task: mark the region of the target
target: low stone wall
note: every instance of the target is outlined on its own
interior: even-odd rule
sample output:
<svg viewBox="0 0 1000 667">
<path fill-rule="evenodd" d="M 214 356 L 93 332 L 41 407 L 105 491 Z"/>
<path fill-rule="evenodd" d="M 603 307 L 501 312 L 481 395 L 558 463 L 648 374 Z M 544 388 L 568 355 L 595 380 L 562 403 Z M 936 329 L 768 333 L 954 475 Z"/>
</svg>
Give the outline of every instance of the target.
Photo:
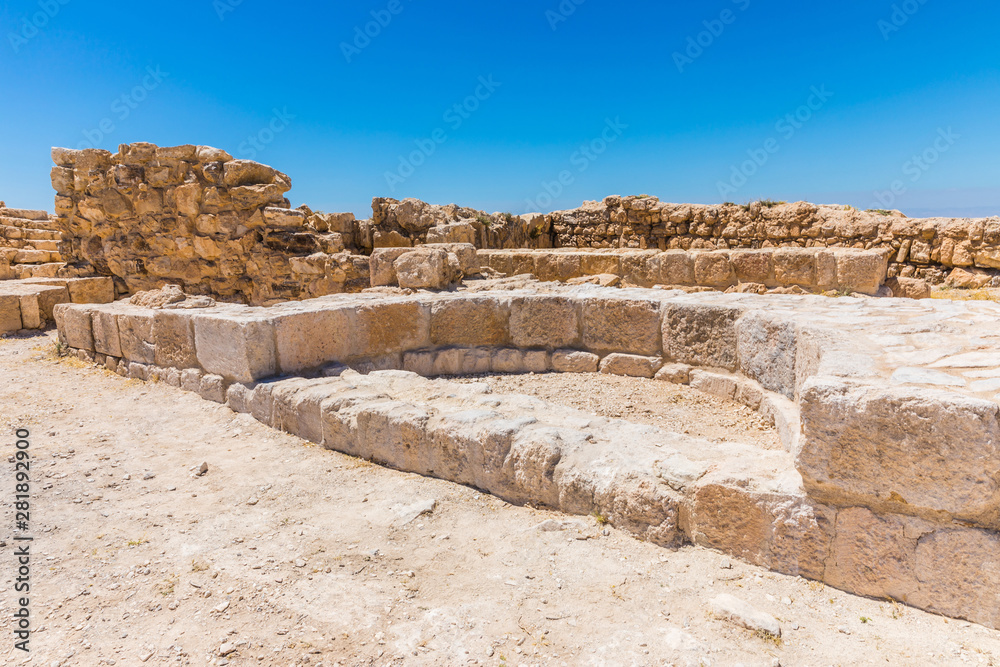
<svg viewBox="0 0 1000 667">
<path fill-rule="evenodd" d="M 116 155 L 100 149 L 75 150 L 54 148 L 52 174 L 58 226 L 64 239 L 61 249 L 67 260 L 85 271 L 114 277 L 122 294 L 157 288 L 169 282 L 183 285 L 188 292 L 257 304 L 356 290 L 368 286 L 367 258 L 345 251 L 344 235 L 328 229 L 344 223 L 339 217 L 314 214 L 307 209 L 290 209 L 284 194 L 292 187 L 288 176 L 266 165 L 234 158 L 223 150 L 202 146 L 159 147 L 146 143 L 123 144 Z"/>
<path fill-rule="evenodd" d="M 263 309 L 228 305 L 200 310 L 147 310 L 124 304 L 55 307 L 61 338 L 82 356 L 134 377 L 164 379 L 328 446 L 409 469 L 486 487 L 516 502 L 538 502 L 571 511 L 603 510 L 634 533 L 669 545 L 684 540 L 722 550 L 776 570 L 801 574 L 859 594 L 890 597 L 937 612 L 1000 627 L 1000 575 L 992 565 L 1000 531 L 1000 349 L 1000 306 L 992 303 L 788 296 L 777 299 L 754 295 L 553 287 L 547 290 L 384 297 L 375 295 L 335 296 Z M 578 421 L 577 431 L 545 442 L 535 430 L 523 446 L 503 445 L 494 419 L 470 415 L 440 423 L 426 404 L 409 402 L 414 387 L 375 391 L 371 399 L 340 398 L 346 365 L 367 372 L 402 368 L 422 375 L 562 371 L 619 373 L 688 383 L 704 391 L 743 402 L 774 418 L 787 450 L 786 463 L 727 472 L 712 484 L 682 457 L 654 479 L 640 475 L 623 462 L 597 495 L 584 473 L 590 462 L 637 438 Z M 466 479 L 482 465 L 458 465 L 497 456 L 498 477 Z M 279 375 L 341 375 L 341 379 L 280 379 Z M 576 446 L 589 432 L 603 447 Z M 493 397 L 501 414 L 506 399 Z"/>
<path fill-rule="evenodd" d="M 843 291 L 875 295 L 886 280 L 887 260 L 885 252 L 835 248 L 770 248 L 759 250 L 704 251 L 661 251 L 511 250 L 484 250 L 478 252 L 480 264 L 506 275 L 531 274 L 543 281 L 567 281 L 586 276 L 605 274 L 615 275 L 632 285 L 642 287 L 663 286 L 700 286 L 722 290 L 738 286 L 763 288 L 798 287 L 810 292 Z"/>
<path fill-rule="evenodd" d="M 42 278 L 38 279 L 12 280 L 0 281 L 0 334 L 12 333 L 20 330 L 41 329 L 54 322 L 54 309 L 56 305 L 64 303 L 93 304 L 102 304 L 114 302 L 114 287 L 110 278 L 75 278 L 68 279 Z"/>
<path fill-rule="evenodd" d="M 546 248 L 668 250 L 716 250 L 790 247 L 809 248 L 839 247 L 883 251 L 889 258 L 888 277 L 920 278 L 940 284 L 954 268 L 977 268 L 989 275 L 1000 277 L 1000 217 L 973 219 L 945 218 L 911 219 L 896 211 L 860 211 L 844 206 L 823 206 L 800 202 L 792 203 L 756 202 L 745 205 L 725 204 L 715 206 L 665 203 L 652 196 L 615 196 L 570 210 L 522 215 L 492 214 L 454 206 L 435 206 L 416 200 L 374 199 L 371 229 L 366 233 L 368 246 L 418 245 L 426 242 L 457 241 L 473 243 L 480 249 Z M 462 235 L 445 239 L 441 235 Z"/>
</svg>

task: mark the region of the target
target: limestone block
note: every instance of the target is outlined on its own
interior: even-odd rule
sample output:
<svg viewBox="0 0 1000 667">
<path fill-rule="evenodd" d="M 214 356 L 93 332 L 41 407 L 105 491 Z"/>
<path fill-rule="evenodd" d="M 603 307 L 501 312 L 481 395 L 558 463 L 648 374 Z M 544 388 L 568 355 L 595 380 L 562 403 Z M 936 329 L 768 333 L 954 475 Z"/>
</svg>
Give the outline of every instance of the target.
<svg viewBox="0 0 1000 667">
<path fill-rule="evenodd" d="M 931 299 L 932 289 L 929 283 L 922 279 L 910 278 L 900 276 L 886 281 L 886 286 L 892 290 L 893 296 L 899 298 L 922 299 Z"/>
<path fill-rule="evenodd" d="M 726 620 L 756 632 L 764 632 L 776 637 L 780 637 L 781 633 L 780 623 L 771 615 L 756 609 L 747 603 L 729 594 L 723 594 L 715 597 L 711 602 L 712 613 L 718 618 Z"/>
<path fill-rule="evenodd" d="M 765 389 L 783 394 L 790 399 L 794 397 L 796 385 L 796 329 L 794 325 L 778 316 L 760 312 L 751 312 L 739 319 L 736 324 L 737 349 L 740 371 L 747 377 L 757 381 Z"/>
<path fill-rule="evenodd" d="M 728 306 L 685 304 L 676 304 L 668 307 L 663 320 L 663 342 L 668 359 L 687 364 L 737 370 L 737 339 L 735 323 L 742 313 L 740 308 Z"/>
<path fill-rule="evenodd" d="M 515 346 L 525 348 L 533 347 L 564 348 L 577 346 L 581 343 L 580 307 L 578 301 L 572 298 L 546 295 L 513 298 L 510 307 L 510 326 L 511 340 Z"/>
<path fill-rule="evenodd" d="M 146 380 L 148 376 L 148 366 L 144 364 L 132 362 L 127 364 L 127 376 L 135 379 Z"/>
<path fill-rule="evenodd" d="M 271 167 L 249 160 L 228 160 L 223 167 L 223 179 L 226 186 L 231 187 L 247 185 L 260 185 L 274 183 L 279 172 Z"/>
<path fill-rule="evenodd" d="M 400 287 L 415 289 L 443 289 L 453 282 L 455 275 L 454 267 L 449 264 L 448 257 L 449 253 L 442 249 L 436 249 L 418 248 L 397 258 L 394 263 L 398 283 Z"/>
<path fill-rule="evenodd" d="M 203 399 L 219 403 L 226 403 L 226 392 L 225 381 L 222 376 L 213 374 L 204 374 L 200 381 L 198 393 Z"/>
<path fill-rule="evenodd" d="M 452 299 L 444 299 L 434 302 L 431 308 L 430 340 L 436 346 L 500 346 L 508 344 L 510 340 L 509 324 L 510 314 L 510 302 L 506 299 L 494 296 L 477 296 Z"/>
<path fill-rule="evenodd" d="M 623 255 L 621 259 L 621 277 L 627 282 L 640 287 L 648 288 L 660 283 L 661 271 L 660 262 L 658 258 L 659 253 L 655 251 L 643 251 L 639 252 L 630 252 Z"/>
<path fill-rule="evenodd" d="M 373 287 L 378 286 L 393 286 L 398 284 L 394 263 L 400 256 L 412 250 L 409 248 L 375 248 L 370 257 L 371 284 Z"/>
<path fill-rule="evenodd" d="M 436 376 L 482 374 L 491 372 L 492 355 L 491 350 L 480 348 L 450 348 L 438 351 L 435 356 L 431 375 Z"/>
<path fill-rule="evenodd" d="M 115 294 L 113 280 L 109 277 L 96 277 L 94 278 L 76 278 L 66 281 L 70 299 L 73 303 L 96 304 L 113 303 Z"/>
<path fill-rule="evenodd" d="M 695 285 L 695 266 L 693 256 L 684 250 L 662 252 L 658 257 L 660 268 L 660 283 L 667 285 Z"/>
<path fill-rule="evenodd" d="M 428 229 L 426 240 L 427 244 L 450 243 L 476 244 L 477 236 L 476 231 L 472 224 L 459 222 L 440 225 Z"/>
<path fill-rule="evenodd" d="M 38 329 L 42 328 L 44 322 L 40 311 L 38 294 L 26 294 L 19 297 L 19 308 L 22 328 L 27 329 Z"/>
<path fill-rule="evenodd" d="M 94 309 L 92 316 L 92 328 L 96 352 L 116 357 L 127 357 L 123 352 L 120 340 L 117 314 L 113 310 L 105 309 Z M 134 360 L 141 362 L 143 360 Z"/>
<path fill-rule="evenodd" d="M 880 598 L 889 597 L 905 602 L 913 601 L 919 586 L 914 568 L 914 551 L 917 539 L 929 528 L 929 524 L 913 518 L 889 515 L 880 517 L 864 507 L 849 507 L 838 511 L 835 534 L 824 580 L 831 585 L 857 594 Z"/>
<path fill-rule="evenodd" d="M 662 366 L 658 372 L 654 376 L 656 380 L 665 381 L 677 384 L 688 384 L 690 380 L 691 367 L 685 364 L 673 363 L 667 363 Z"/>
<path fill-rule="evenodd" d="M 23 329 L 20 308 L 20 299 L 18 295 L 14 294 L 0 294 L 0 334 L 14 332 Z"/>
<path fill-rule="evenodd" d="M 829 250 L 819 250 L 816 254 L 816 282 L 814 288 L 817 291 L 823 291 L 837 289 L 838 285 L 836 252 Z"/>
<path fill-rule="evenodd" d="M 180 387 L 187 391 L 195 393 L 200 393 L 201 389 L 201 381 L 204 374 L 200 369 L 192 368 L 188 368 L 180 371 Z"/>
<path fill-rule="evenodd" d="M 611 298 L 603 296 L 596 296 L 583 301 L 582 311 L 583 345 L 587 350 L 600 354 L 616 352 L 649 356 L 659 355 L 661 348 L 660 325 L 660 306 L 659 302 L 630 299 Z"/>
<path fill-rule="evenodd" d="M 810 495 L 830 504 L 861 504 L 878 510 L 931 516 L 944 511 L 959 519 L 1000 528 L 1000 480 L 994 472 L 1000 469 L 1000 406 L 993 402 L 938 390 L 898 388 L 884 389 L 815 377 L 804 384 L 800 401 L 803 442 L 796 464 Z"/>
<path fill-rule="evenodd" d="M 93 352 L 94 344 L 91 309 L 70 304 L 60 304 L 54 307 L 54 315 L 61 337 L 69 347 Z M 18 312 L 18 324 L 20 319 Z"/>
<path fill-rule="evenodd" d="M 774 271 L 773 251 L 769 249 L 763 250 L 730 250 L 730 261 L 733 267 L 737 279 L 741 282 L 766 284 L 775 284 Z"/>
<path fill-rule="evenodd" d="M 172 367 L 183 370 L 198 367 L 194 335 L 193 318 L 190 312 L 175 310 L 156 310 L 154 316 L 152 334 L 154 342 L 154 356 L 156 365 L 163 367 Z"/>
<path fill-rule="evenodd" d="M 727 252 L 700 252 L 695 254 L 694 263 L 695 284 L 705 286 L 718 287 L 729 286 L 734 282 L 736 277 Z"/>
<path fill-rule="evenodd" d="M 733 376 L 697 369 L 690 370 L 690 387 L 708 394 L 731 400 L 735 399 L 737 379 Z"/>
<path fill-rule="evenodd" d="M 803 249 L 779 248 L 774 250 L 773 255 L 775 278 L 779 285 L 785 286 L 798 285 L 804 287 L 812 287 L 817 283 L 816 260 L 814 251 Z"/>
<path fill-rule="evenodd" d="M 516 348 L 499 348 L 492 351 L 491 372 L 500 373 L 540 373 L 547 372 L 549 367 L 548 354 L 543 350 L 523 350 Z"/>
<path fill-rule="evenodd" d="M 354 328 L 355 346 L 352 352 L 356 357 L 372 358 L 430 346 L 431 340 L 431 305 L 424 303 L 410 300 L 361 305 L 357 308 L 354 320 Z"/>
<path fill-rule="evenodd" d="M 124 313 L 120 309 L 117 316 L 117 326 L 122 355 L 126 359 L 143 363 L 155 363 L 155 347 L 153 333 L 154 311 L 142 308 L 124 308 Z"/>
<path fill-rule="evenodd" d="M 580 274 L 586 276 L 605 274 L 621 275 L 621 255 L 614 253 L 581 253 L 579 261 L 580 265 Z"/>
<path fill-rule="evenodd" d="M 661 357 L 648 357 L 644 356 L 613 353 L 604 358 L 600 363 L 600 373 L 634 377 L 653 378 L 661 367 L 663 363 Z"/>
<path fill-rule="evenodd" d="M 837 251 L 837 267 L 838 285 L 840 289 L 849 290 L 871 295 L 876 294 L 887 277 L 888 261 L 886 256 L 875 252 L 845 249 Z"/>
<path fill-rule="evenodd" d="M 403 362 L 402 367 L 404 371 L 412 372 L 424 377 L 431 377 L 434 373 L 434 362 L 437 352 L 432 350 L 418 350 L 420 351 L 407 352 L 403 354 Z"/>
<path fill-rule="evenodd" d="M 233 382 L 249 382 L 274 375 L 277 371 L 277 356 L 275 347 L 274 322 L 264 316 L 260 316 L 219 313 L 205 314 L 194 317 L 194 341 L 198 364 L 207 372 Z"/>
<path fill-rule="evenodd" d="M 598 355 L 582 351 L 567 349 L 569 350 L 558 350 L 552 353 L 552 366 L 555 371 L 571 373 L 595 373 L 599 370 L 600 358 Z"/>
<path fill-rule="evenodd" d="M 322 366 L 332 362 L 342 362 L 353 357 L 358 346 L 355 336 L 356 324 L 355 309 L 350 306 L 332 307 L 328 305 L 319 307 L 298 307 L 286 313 L 275 313 L 275 340 L 278 370 L 284 373 L 294 373 Z"/>
<path fill-rule="evenodd" d="M 532 253 L 531 256 L 534 260 L 532 273 L 541 281 L 557 281 L 564 282 L 581 275 L 581 255 L 577 253 L 557 252 L 546 252 L 542 253 Z"/>
</svg>

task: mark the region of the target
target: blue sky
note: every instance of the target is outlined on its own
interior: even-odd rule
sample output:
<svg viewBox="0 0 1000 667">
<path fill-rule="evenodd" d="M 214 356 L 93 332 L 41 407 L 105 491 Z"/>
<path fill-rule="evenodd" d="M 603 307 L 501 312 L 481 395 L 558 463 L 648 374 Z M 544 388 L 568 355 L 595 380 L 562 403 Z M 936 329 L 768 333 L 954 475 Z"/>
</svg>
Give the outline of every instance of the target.
<svg viewBox="0 0 1000 667">
<path fill-rule="evenodd" d="M 595 0 L 476 2 L 404 0 L 277 4 L 260 0 L 209 0 L 135 3 L 74 0 L 9 0 L 0 7 L 0 92 L 0 198 L 15 206 L 52 209 L 49 147 L 94 145 L 114 151 L 120 143 L 205 144 L 272 165 L 292 176 L 291 203 L 369 216 L 372 196 L 410 197 L 516 213 L 567 208 L 610 194 L 656 194 L 666 201 L 712 203 L 768 198 L 850 204 L 862 208 L 899 208 L 909 215 L 1000 215 L 1000 137 L 996 119 L 1000 101 L 1000 51 L 995 44 L 1000 5 L 962 0 L 877 0 L 832 3 L 750 0 L 660 3 Z"/>
</svg>

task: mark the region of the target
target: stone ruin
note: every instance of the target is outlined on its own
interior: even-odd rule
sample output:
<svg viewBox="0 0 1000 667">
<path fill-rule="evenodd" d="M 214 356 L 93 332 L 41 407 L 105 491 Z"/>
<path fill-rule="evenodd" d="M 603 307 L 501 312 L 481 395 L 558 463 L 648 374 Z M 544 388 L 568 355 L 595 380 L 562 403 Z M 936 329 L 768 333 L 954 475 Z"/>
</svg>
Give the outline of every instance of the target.
<svg viewBox="0 0 1000 667">
<path fill-rule="evenodd" d="M 72 354 L 125 376 L 177 386 L 330 449 L 482 489 L 506 500 L 581 514 L 599 513 L 625 532 L 669 548 L 696 543 L 776 571 L 811 578 L 856 594 L 891 598 L 924 609 L 1000 629 L 1000 303 L 926 298 L 935 283 L 977 287 L 1000 284 L 1000 220 L 911 220 L 896 212 L 866 212 L 800 203 L 703 206 L 665 204 L 652 197 L 610 197 L 572 211 L 517 216 L 406 200 L 374 199 L 372 219 L 289 208 L 287 175 L 208 147 L 131 144 L 118 152 L 54 150 L 57 225 L 65 264 L 55 273 L 104 276 L 122 299 L 105 303 L 52 303 L 60 339 Z M 448 376 L 531 372 L 604 373 L 679 383 L 757 409 L 780 433 L 782 451 L 708 441 L 622 420 L 605 419 L 526 396 L 495 395 L 484 385 L 451 383 Z"/>
</svg>

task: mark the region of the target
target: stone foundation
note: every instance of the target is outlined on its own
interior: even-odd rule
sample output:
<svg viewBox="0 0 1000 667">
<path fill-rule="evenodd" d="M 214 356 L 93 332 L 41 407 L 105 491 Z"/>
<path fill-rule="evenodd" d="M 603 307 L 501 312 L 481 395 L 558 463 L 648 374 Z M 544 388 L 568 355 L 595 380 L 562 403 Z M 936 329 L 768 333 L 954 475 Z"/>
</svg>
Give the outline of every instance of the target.
<svg viewBox="0 0 1000 667">
<path fill-rule="evenodd" d="M 1000 535 L 1000 306 L 993 303 L 706 293 L 552 286 L 530 290 L 407 296 L 341 295 L 263 308 L 226 305 L 194 310 L 149 310 L 121 303 L 99 306 L 59 305 L 54 309 L 62 340 L 81 355 L 127 376 L 165 380 L 325 446 L 404 469 L 477 486 L 516 503 L 540 504 L 575 513 L 601 512 L 626 531 L 668 547 L 687 542 L 712 547 L 774 570 L 813 578 L 855 593 L 889 597 L 933 611 L 1000 628 L 1000 573 L 994 563 Z M 742 402 L 774 420 L 787 451 L 771 452 L 705 442 L 624 422 L 605 420 L 526 397 L 495 396 L 478 389 L 418 377 L 489 372 L 542 372 L 552 370 L 654 376 Z"/>
</svg>

